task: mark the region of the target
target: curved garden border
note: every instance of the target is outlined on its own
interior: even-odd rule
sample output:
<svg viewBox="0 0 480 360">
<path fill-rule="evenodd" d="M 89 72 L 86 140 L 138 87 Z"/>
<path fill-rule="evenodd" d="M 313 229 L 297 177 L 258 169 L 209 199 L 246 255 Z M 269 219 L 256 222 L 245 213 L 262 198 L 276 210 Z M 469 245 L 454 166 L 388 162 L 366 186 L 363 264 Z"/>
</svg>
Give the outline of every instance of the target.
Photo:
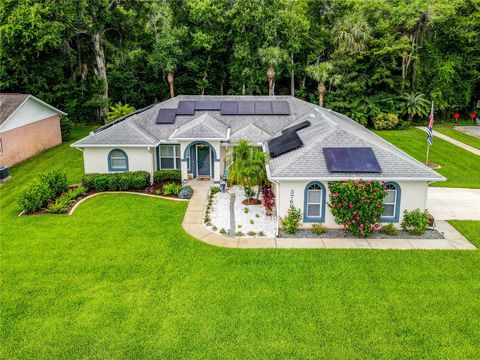
<svg viewBox="0 0 480 360">
<path fill-rule="evenodd" d="M 154 198 L 159 198 L 168 200 L 184 202 L 188 202 L 190 200 L 186 199 L 182 199 L 162 196 L 143 193 L 138 192 L 122 191 L 107 191 L 103 192 L 98 192 L 85 197 L 78 201 L 67 214 L 68 215 L 72 215 L 78 206 L 84 202 L 85 201 L 93 197 L 104 194 L 129 194 L 146 196 Z"/>
</svg>

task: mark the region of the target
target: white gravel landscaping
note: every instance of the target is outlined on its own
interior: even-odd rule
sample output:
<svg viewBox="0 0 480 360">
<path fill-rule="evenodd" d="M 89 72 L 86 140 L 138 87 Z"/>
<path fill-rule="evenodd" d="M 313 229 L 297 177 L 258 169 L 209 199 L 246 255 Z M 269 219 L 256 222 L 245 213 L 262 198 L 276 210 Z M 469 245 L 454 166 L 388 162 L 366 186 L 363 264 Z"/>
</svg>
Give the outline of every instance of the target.
<svg viewBox="0 0 480 360">
<path fill-rule="evenodd" d="M 263 236 L 270 237 L 274 237 L 276 232 L 276 216 L 267 216 L 262 205 L 243 205 L 242 201 L 246 199 L 240 186 L 233 186 L 232 188 L 228 188 L 225 193 L 217 193 L 214 199 L 210 217 L 212 225 L 217 228 L 216 232 L 219 233 L 222 228 L 229 232 L 231 226 L 230 221 L 230 204 L 231 194 L 235 194 L 234 212 L 235 226 L 235 232 L 244 234 L 236 236 L 251 237 L 255 237 L 259 235 L 248 235 L 248 232 L 254 232 L 257 234 L 263 231 Z M 247 213 L 245 209 L 248 209 Z"/>
</svg>

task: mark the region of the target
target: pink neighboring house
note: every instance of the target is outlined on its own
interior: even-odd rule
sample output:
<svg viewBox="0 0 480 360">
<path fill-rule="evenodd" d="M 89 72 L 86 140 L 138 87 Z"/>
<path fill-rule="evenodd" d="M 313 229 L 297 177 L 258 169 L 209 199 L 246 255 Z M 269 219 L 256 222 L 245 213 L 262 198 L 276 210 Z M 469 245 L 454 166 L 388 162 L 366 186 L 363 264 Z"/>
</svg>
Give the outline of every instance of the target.
<svg viewBox="0 0 480 360">
<path fill-rule="evenodd" d="M 0 166 L 12 166 L 62 142 L 61 136 L 60 117 L 67 114 L 60 110 L 44 102 L 32 95 L 16 93 L 2 93 L 0 96 Z"/>
</svg>

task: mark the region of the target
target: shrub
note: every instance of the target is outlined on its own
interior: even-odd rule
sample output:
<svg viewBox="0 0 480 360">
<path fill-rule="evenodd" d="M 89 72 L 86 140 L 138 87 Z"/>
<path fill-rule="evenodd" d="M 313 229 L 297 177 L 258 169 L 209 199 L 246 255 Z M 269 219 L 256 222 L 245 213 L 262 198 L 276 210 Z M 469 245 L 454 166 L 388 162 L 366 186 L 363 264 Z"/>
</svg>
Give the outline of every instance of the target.
<svg viewBox="0 0 480 360">
<path fill-rule="evenodd" d="M 247 214 L 249 213 L 249 208 L 245 207 L 244 209 L 244 213 Z"/>
<path fill-rule="evenodd" d="M 181 170 L 161 170 L 154 173 L 154 181 L 155 183 L 159 183 L 167 181 L 181 181 Z"/>
<path fill-rule="evenodd" d="M 62 141 L 64 141 L 70 137 L 71 131 L 73 127 L 73 123 L 67 116 L 63 116 L 60 118 L 61 134 Z"/>
<path fill-rule="evenodd" d="M 389 224 L 382 227 L 379 231 L 387 235 L 393 235 L 391 236 L 398 235 L 398 229 L 391 223 L 389 223 Z"/>
<path fill-rule="evenodd" d="M 263 236 L 261 237 L 265 236 L 265 233 L 263 231 L 259 231 L 257 234 L 259 236 Z"/>
<path fill-rule="evenodd" d="M 255 236 L 256 234 L 256 232 L 254 231 L 248 231 L 247 234 L 249 236 Z"/>
<path fill-rule="evenodd" d="M 54 195 L 58 195 L 67 190 L 68 185 L 67 182 L 66 174 L 57 170 L 50 170 L 49 172 L 43 173 L 39 175 L 40 181 L 44 182 L 51 190 Z"/>
<path fill-rule="evenodd" d="M 183 186 L 178 194 L 178 197 L 181 199 L 190 199 L 193 195 L 193 189 L 189 186 Z"/>
<path fill-rule="evenodd" d="M 394 129 L 397 125 L 399 121 L 398 116 L 394 114 L 390 114 L 380 113 L 373 119 L 374 128 L 378 130 L 383 130 Z"/>
<path fill-rule="evenodd" d="M 240 224 L 237 225 L 238 228 L 242 228 L 242 225 Z"/>
<path fill-rule="evenodd" d="M 227 234 L 227 231 L 223 228 L 221 228 L 219 232 L 221 233 L 219 234 Z"/>
<path fill-rule="evenodd" d="M 81 186 L 73 188 L 70 189 L 61 196 L 63 198 L 70 200 L 74 200 L 83 195 L 86 194 L 87 190 L 85 187 Z"/>
<path fill-rule="evenodd" d="M 234 234 L 237 236 L 244 236 L 245 235 L 242 231 L 238 231 Z"/>
<path fill-rule="evenodd" d="M 246 186 L 244 186 L 244 194 L 247 199 L 253 198 L 255 195 L 255 191 L 252 187 Z"/>
<path fill-rule="evenodd" d="M 113 173 L 97 174 L 86 174 L 82 179 L 83 186 L 89 190 L 94 189 L 97 191 L 138 190 L 148 188 L 150 181 L 150 174 L 145 171 L 136 171 L 132 172 Z"/>
<path fill-rule="evenodd" d="M 204 219 L 204 223 L 206 223 L 206 224 L 211 222 L 211 219 L 209 215 L 206 215 Z"/>
<path fill-rule="evenodd" d="M 212 199 L 214 195 L 221 191 L 221 189 L 217 186 L 214 186 L 210 187 L 210 196 Z"/>
<path fill-rule="evenodd" d="M 326 227 L 322 224 L 313 224 L 312 227 L 312 233 L 316 235 L 320 235 L 326 232 L 327 231 Z"/>
<path fill-rule="evenodd" d="M 255 217 L 258 218 L 261 216 L 257 213 L 256 215 L 255 213 Z"/>
<path fill-rule="evenodd" d="M 272 214 L 274 206 L 275 206 L 275 195 L 270 184 L 268 184 L 264 183 L 261 188 L 262 198 L 262 204 L 266 211 L 267 215 L 268 215 Z"/>
<path fill-rule="evenodd" d="M 18 202 L 23 211 L 29 212 L 33 212 L 38 210 L 48 203 L 49 200 L 55 196 L 55 195 L 47 184 L 38 180 L 36 180 L 28 185 L 19 195 Z"/>
<path fill-rule="evenodd" d="M 281 220 L 282 227 L 284 232 L 288 234 L 295 234 L 298 230 L 300 226 L 302 217 L 300 209 L 296 209 L 292 204 L 289 208 L 288 212 L 286 217 L 282 219 Z"/>
<path fill-rule="evenodd" d="M 252 218 L 251 220 L 250 218 L 249 223 L 253 225 L 254 224 L 254 220 Z"/>
<path fill-rule="evenodd" d="M 173 195 L 177 196 L 181 190 L 182 189 L 182 185 L 174 183 L 168 183 L 163 186 L 162 191 L 164 195 Z"/>
<path fill-rule="evenodd" d="M 359 180 L 357 181 L 350 180 L 339 182 L 329 182 L 330 199 L 329 206 L 337 224 L 343 225 L 345 230 L 357 237 L 365 237 L 378 230 L 379 226 L 378 222 L 383 212 L 383 200 L 385 192 L 381 183 L 377 181 L 369 181 Z"/>
<path fill-rule="evenodd" d="M 399 121 L 396 127 L 397 129 L 402 130 L 408 129 L 410 127 L 411 123 L 407 121 Z"/>
<path fill-rule="evenodd" d="M 75 201 L 64 194 L 64 195 L 58 198 L 46 208 L 49 213 L 66 213 L 70 204 Z"/>
<path fill-rule="evenodd" d="M 412 234 L 417 235 L 421 235 L 425 232 L 428 227 L 429 223 L 429 215 L 427 210 L 422 211 L 419 209 L 411 211 L 404 210 L 404 217 L 401 225 L 404 230 Z"/>
<path fill-rule="evenodd" d="M 217 226 L 213 225 L 215 226 L 212 226 L 212 230 L 215 231 L 219 230 L 218 229 Z"/>
</svg>

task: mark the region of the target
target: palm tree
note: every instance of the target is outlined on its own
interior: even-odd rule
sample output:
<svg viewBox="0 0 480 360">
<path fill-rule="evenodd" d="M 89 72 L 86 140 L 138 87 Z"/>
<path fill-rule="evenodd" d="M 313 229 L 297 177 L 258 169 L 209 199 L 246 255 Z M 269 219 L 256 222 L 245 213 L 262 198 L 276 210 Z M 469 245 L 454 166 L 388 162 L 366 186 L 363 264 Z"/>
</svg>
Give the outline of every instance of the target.
<svg viewBox="0 0 480 360">
<path fill-rule="evenodd" d="M 345 18 L 334 27 L 334 43 L 338 52 L 343 53 L 356 52 L 366 50 L 368 42 L 371 38 L 370 34 L 371 30 L 369 24 L 363 17 L 357 15 L 355 16 Z"/>
<path fill-rule="evenodd" d="M 405 93 L 402 97 L 405 102 L 405 104 L 403 108 L 403 112 L 407 114 L 408 121 L 413 121 L 415 116 L 425 116 L 429 113 L 430 103 L 426 98 L 425 94 L 412 92 L 413 93 Z"/>
<path fill-rule="evenodd" d="M 333 66 L 331 62 L 325 61 L 317 64 L 308 66 L 306 69 L 307 74 L 313 79 L 318 82 L 319 102 L 319 106 L 323 107 L 324 101 L 324 96 L 326 92 L 326 88 L 325 83 L 328 82 L 332 85 L 337 86 L 341 80 L 341 76 L 337 74 L 332 74 Z"/>
<path fill-rule="evenodd" d="M 107 113 L 107 118 L 104 123 L 109 123 L 121 117 L 129 114 L 136 110 L 136 109 L 128 104 L 123 104 L 119 102 L 110 107 L 110 111 L 108 112 Z"/>
<path fill-rule="evenodd" d="M 279 65 L 286 57 L 285 51 L 278 47 L 268 47 L 266 48 L 260 48 L 258 51 L 260 58 L 262 62 L 268 65 L 267 75 L 269 84 L 269 95 L 273 95 L 273 91 L 275 74 L 275 67 Z"/>
</svg>

